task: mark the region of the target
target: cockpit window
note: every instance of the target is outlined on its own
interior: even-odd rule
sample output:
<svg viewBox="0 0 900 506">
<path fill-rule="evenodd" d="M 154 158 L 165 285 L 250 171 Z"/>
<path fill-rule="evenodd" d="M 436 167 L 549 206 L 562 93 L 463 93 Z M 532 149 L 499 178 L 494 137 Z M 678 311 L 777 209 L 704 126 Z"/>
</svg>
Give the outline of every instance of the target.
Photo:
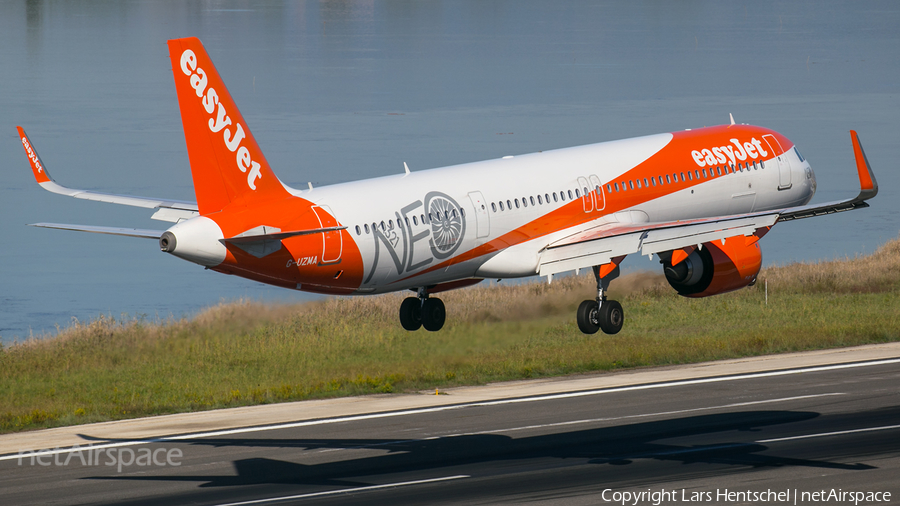
<svg viewBox="0 0 900 506">
<path fill-rule="evenodd" d="M 796 146 L 794 148 L 795 153 L 801 162 L 805 162 L 805 160 L 804 158 L 800 153 Z"/>
</svg>

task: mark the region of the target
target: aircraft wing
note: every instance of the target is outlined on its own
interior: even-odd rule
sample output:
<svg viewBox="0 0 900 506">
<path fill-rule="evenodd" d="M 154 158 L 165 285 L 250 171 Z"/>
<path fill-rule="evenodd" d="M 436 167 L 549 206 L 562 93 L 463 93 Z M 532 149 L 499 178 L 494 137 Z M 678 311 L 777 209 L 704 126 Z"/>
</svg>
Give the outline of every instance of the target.
<svg viewBox="0 0 900 506">
<path fill-rule="evenodd" d="M 112 203 L 154 209 L 157 211 L 150 218 L 163 221 L 176 222 L 194 217 L 199 215 L 198 205 L 194 202 L 165 199 L 159 199 L 101 193 L 87 190 L 73 189 L 57 184 L 48 173 L 35 148 L 28 138 L 22 127 L 17 126 L 18 132 L 36 180 L 41 187 L 54 193 L 70 196 L 81 199 Z"/>
<path fill-rule="evenodd" d="M 748 238 L 748 244 L 753 242 L 778 222 L 824 215 L 868 207 L 865 201 L 874 197 L 878 191 L 877 182 L 860 143 L 856 132 L 851 130 L 851 134 L 860 184 L 860 194 L 855 198 L 822 204 L 799 206 L 756 213 L 672 222 L 646 223 L 618 223 L 606 224 L 583 231 L 550 244 L 541 252 L 539 270 L 541 276 L 608 263 L 615 258 L 635 253 L 650 255 L 742 235 Z"/>
<path fill-rule="evenodd" d="M 777 212 L 762 213 L 684 221 L 634 224 L 608 224 L 579 233 L 550 244 L 543 251 L 540 258 L 539 275 L 544 276 L 575 269 L 608 263 L 614 258 L 636 253 L 650 255 L 740 235 L 753 236 L 758 230 L 773 226 L 778 220 Z"/>
</svg>

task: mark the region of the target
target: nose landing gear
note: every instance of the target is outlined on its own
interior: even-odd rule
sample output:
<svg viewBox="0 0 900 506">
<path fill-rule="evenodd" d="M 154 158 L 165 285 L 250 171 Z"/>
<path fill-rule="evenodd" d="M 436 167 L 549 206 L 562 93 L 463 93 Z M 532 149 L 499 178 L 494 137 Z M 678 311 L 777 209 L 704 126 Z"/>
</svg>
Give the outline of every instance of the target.
<svg viewBox="0 0 900 506">
<path fill-rule="evenodd" d="M 614 300 L 608 300 L 606 295 L 610 282 L 620 274 L 618 266 L 604 277 L 600 277 L 600 266 L 593 266 L 592 269 L 597 281 L 598 295 L 596 300 L 586 300 L 581 303 L 577 311 L 577 321 L 579 329 L 586 334 L 593 334 L 600 330 L 607 334 L 615 334 L 620 331 L 624 323 L 624 314 L 621 304 Z"/>
<path fill-rule="evenodd" d="M 400 321 L 403 328 L 409 331 L 414 331 L 422 327 L 429 331 L 438 331 L 443 327 L 446 317 L 446 313 L 444 304 L 440 299 L 434 298 L 429 298 L 426 288 L 422 287 L 418 289 L 417 297 L 409 297 L 403 300 L 400 307 Z"/>
</svg>

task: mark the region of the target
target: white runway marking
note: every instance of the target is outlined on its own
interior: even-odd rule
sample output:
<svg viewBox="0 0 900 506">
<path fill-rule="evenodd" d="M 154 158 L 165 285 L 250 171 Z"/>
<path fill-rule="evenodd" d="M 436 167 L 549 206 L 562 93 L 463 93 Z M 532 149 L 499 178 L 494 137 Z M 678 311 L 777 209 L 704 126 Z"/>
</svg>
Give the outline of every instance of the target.
<svg viewBox="0 0 900 506">
<path fill-rule="evenodd" d="M 99 449 L 167 442 L 184 441 L 212 437 L 321 425 L 440 412 L 475 407 L 482 407 L 582 397 L 586 396 L 684 386 L 793 375 L 900 363 L 900 358 L 873 361 L 810 367 L 774 371 L 655 383 L 535 396 L 529 397 L 476 402 L 390 412 L 375 413 L 270 425 L 239 428 L 145 439 L 93 444 L 89 448 Z M 46 456 L 76 452 L 86 450 L 86 445 L 69 448 L 42 450 L 40 454 Z M 20 454 L 0 455 L 0 461 L 19 459 Z"/>
<path fill-rule="evenodd" d="M 831 396 L 846 395 L 838 392 L 800 396 L 735 403 L 723 405 L 679 410 L 612 417 L 598 418 L 524 426 L 520 427 L 490 430 L 461 434 L 456 434 L 452 436 L 471 435 L 476 435 L 524 430 L 589 423 L 593 422 L 614 421 L 628 419 L 669 415 L 729 408 L 782 402 Z"/>
<path fill-rule="evenodd" d="M 815 434 L 811 434 L 777 438 L 755 441 L 758 443 L 765 443 L 812 438 L 823 437 L 847 434 L 895 429 L 900 428 L 900 425 L 890 425 L 892 426 L 887 426 L 864 428 Z"/>
<path fill-rule="evenodd" d="M 447 477 L 394 483 L 388 484 L 359 487 L 321 492 L 279 497 L 222 504 L 217 506 L 244 506 L 292 500 L 336 495 L 372 491 L 382 489 L 393 488 L 461 479 L 471 477 L 468 475 L 457 475 Z"/>
</svg>

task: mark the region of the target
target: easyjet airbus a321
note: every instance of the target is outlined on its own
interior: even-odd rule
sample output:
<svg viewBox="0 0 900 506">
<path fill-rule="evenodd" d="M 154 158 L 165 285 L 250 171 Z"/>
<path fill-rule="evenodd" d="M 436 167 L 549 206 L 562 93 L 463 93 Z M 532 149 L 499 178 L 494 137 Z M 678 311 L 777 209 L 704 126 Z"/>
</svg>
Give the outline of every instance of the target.
<svg viewBox="0 0 900 506">
<path fill-rule="evenodd" d="M 762 127 L 734 124 L 641 137 L 414 172 L 300 190 L 286 186 L 276 177 L 198 38 L 169 40 L 168 44 L 197 203 L 116 195 L 65 188 L 52 180 L 22 128 L 17 129 L 38 183 L 49 191 L 79 198 L 156 209 L 151 218 L 176 223 L 165 231 L 44 223 L 35 226 L 158 239 L 162 251 L 215 270 L 287 288 L 327 294 L 360 295 L 406 290 L 417 292 L 400 304 L 400 322 L 404 329 L 440 330 L 445 322 L 445 306 L 434 294 L 475 284 L 486 278 L 545 276 L 591 267 L 597 281 L 597 298 L 583 301 L 577 311 L 577 324 L 584 333 L 617 333 L 625 319 L 621 305 L 605 296 L 622 260 L 629 254 L 657 255 L 670 285 L 685 297 L 705 297 L 753 285 L 761 266 L 760 238 L 778 222 L 861 208 L 877 193 L 877 183 L 854 130 L 851 137 L 861 189 L 857 198 L 811 206 L 807 205 L 817 189 L 813 170 L 791 141 L 779 133 Z"/>
</svg>

